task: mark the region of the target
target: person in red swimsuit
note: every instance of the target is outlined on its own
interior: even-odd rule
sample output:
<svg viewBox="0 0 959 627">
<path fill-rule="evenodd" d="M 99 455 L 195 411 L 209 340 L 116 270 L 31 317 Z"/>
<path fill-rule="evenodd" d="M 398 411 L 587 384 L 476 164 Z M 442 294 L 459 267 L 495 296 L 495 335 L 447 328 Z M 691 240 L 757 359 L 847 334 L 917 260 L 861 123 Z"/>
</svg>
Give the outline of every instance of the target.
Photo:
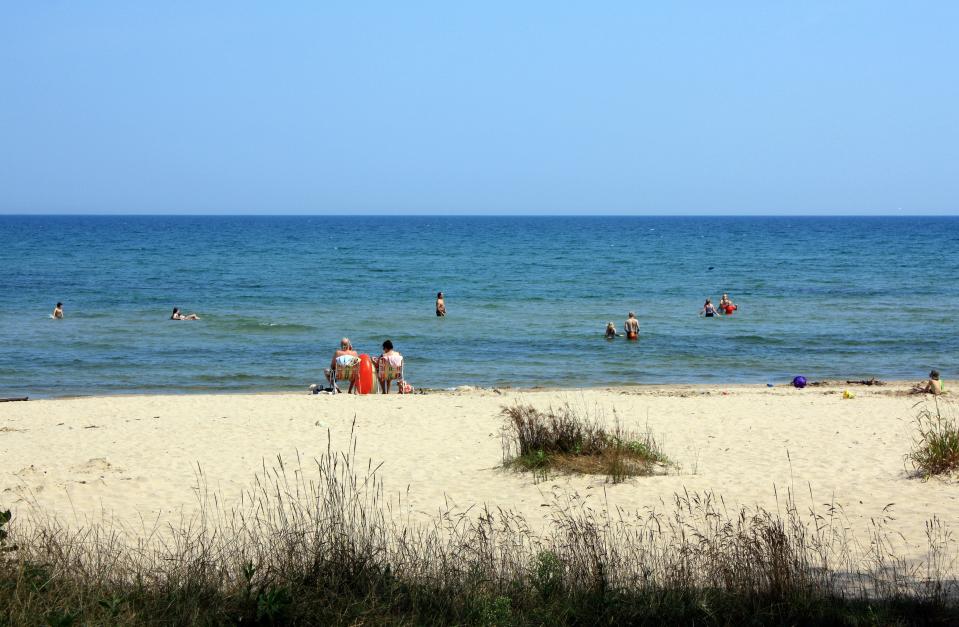
<svg viewBox="0 0 959 627">
<path fill-rule="evenodd" d="M 737 310 L 737 306 L 730 300 L 727 293 L 724 293 L 720 301 L 719 305 L 719 309 L 726 315 L 730 315 Z"/>
<path fill-rule="evenodd" d="M 635 316 L 635 312 L 629 312 L 627 320 L 625 322 L 624 329 L 628 340 L 637 340 L 639 335 L 639 323 Z"/>
</svg>

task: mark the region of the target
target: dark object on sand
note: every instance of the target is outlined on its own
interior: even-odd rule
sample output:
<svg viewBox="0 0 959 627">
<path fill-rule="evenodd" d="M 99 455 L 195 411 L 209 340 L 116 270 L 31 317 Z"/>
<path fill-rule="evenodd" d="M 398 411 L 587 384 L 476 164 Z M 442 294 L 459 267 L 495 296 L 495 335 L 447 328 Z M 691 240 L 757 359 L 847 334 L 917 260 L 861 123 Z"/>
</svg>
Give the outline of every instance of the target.
<svg viewBox="0 0 959 627">
<path fill-rule="evenodd" d="M 846 383 L 849 384 L 854 384 L 870 386 L 874 385 L 879 386 L 885 385 L 885 382 L 874 377 L 868 380 L 847 380 Z"/>
<path fill-rule="evenodd" d="M 0 398 L 0 402 L 7 402 L 28 401 L 30 397 L 9 397 L 7 398 Z"/>
<path fill-rule="evenodd" d="M 792 384 L 795 388 L 800 389 L 806 387 L 807 381 L 805 377 L 801 376 L 797 376 L 792 380 Z"/>
</svg>

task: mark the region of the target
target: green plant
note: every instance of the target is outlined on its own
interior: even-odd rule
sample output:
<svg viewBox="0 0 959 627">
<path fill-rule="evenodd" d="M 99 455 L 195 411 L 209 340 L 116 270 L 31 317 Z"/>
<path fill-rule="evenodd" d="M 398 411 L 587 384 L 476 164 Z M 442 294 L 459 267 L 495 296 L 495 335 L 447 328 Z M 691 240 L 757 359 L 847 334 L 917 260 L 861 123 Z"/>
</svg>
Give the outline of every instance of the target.
<svg viewBox="0 0 959 627">
<path fill-rule="evenodd" d="M 122 596 L 115 594 L 111 596 L 111 597 L 99 600 L 99 605 L 108 612 L 111 618 L 115 618 L 119 615 L 124 603 L 124 600 Z"/>
<path fill-rule="evenodd" d="M 46 622 L 49 627 L 72 627 L 77 621 L 78 617 L 77 613 L 54 610 L 47 613 L 46 618 Z"/>
<path fill-rule="evenodd" d="M 8 532 L 6 528 L 12 519 L 12 515 L 10 510 L 0 511 L 0 554 L 14 551 L 17 547 L 9 545 L 7 540 L 8 536 Z"/>
<path fill-rule="evenodd" d="M 508 627 L 513 624 L 512 620 L 511 599 L 506 596 L 498 596 L 493 599 L 487 600 L 484 604 L 482 610 L 482 624 L 487 627 Z"/>
<path fill-rule="evenodd" d="M 913 448 L 906 456 L 917 473 L 924 478 L 959 470 L 959 426 L 954 415 L 944 415 L 945 406 L 941 405 L 939 400 L 935 399 L 932 409 L 927 405 L 918 411 L 916 418 L 916 435 L 913 442 Z"/>
<path fill-rule="evenodd" d="M 505 465 L 534 472 L 534 480 L 547 478 L 550 470 L 575 473 L 605 474 L 612 483 L 619 483 L 633 476 L 653 474 L 670 464 L 650 432 L 640 437 L 621 429 L 618 419 L 612 432 L 587 416 L 581 416 L 567 405 L 557 410 L 552 408 L 542 411 L 527 405 L 513 405 L 502 410 L 505 420 L 503 431 L 503 456 Z"/>
<path fill-rule="evenodd" d="M 260 593 L 257 600 L 257 616 L 258 620 L 267 619 L 270 623 L 274 623 L 281 619 L 291 604 L 291 596 L 286 587 L 272 587 Z"/>
<path fill-rule="evenodd" d="M 563 573 L 562 564 L 554 552 L 546 550 L 538 552 L 534 559 L 534 584 L 539 594 L 544 598 L 551 597 L 562 590 L 562 579 Z"/>
</svg>

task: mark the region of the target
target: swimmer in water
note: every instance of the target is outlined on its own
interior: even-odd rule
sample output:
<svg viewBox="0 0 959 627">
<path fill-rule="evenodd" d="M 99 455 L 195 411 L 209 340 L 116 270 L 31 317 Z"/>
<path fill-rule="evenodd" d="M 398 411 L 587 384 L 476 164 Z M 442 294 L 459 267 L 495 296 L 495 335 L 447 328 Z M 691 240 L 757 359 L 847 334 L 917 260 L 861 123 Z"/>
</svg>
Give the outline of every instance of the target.
<svg viewBox="0 0 959 627">
<path fill-rule="evenodd" d="M 639 323 L 635 316 L 634 312 L 630 311 L 624 325 L 624 329 L 628 340 L 637 340 L 639 335 Z"/>
<path fill-rule="evenodd" d="M 57 302 L 54 310 L 51 316 L 54 319 L 63 319 L 63 306 L 61 302 Z"/>
<path fill-rule="evenodd" d="M 709 317 L 713 317 L 717 315 L 717 311 L 715 307 L 711 302 L 711 298 L 707 298 L 700 314 L 702 316 Z"/>
<path fill-rule="evenodd" d="M 723 293 L 723 295 L 719 303 L 719 308 L 720 312 L 726 315 L 730 315 L 739 308 L 729 299 L 729 298 L 727 293 Z"/>
<path fill-rule="evenodd" d="M 605 339 L 614 339 L 617 335 L 614 323 L 611 320 L 607 325 L 605 332 Z"/>
<path fill-rule="evenodd" d="M 445 305 L 444 296 L 442 292 L 438 292 L 436 300 L 436 317 L 445 317 L 446 313 L 446 309 Z"/>
<path fill-rule="evenodd" d="M 182 314 L 178 308 L 174 306 L 172 314 L 170 320 L 198 320 L 200 319 L 198 315 L 194 313 L 188 315 Z"/>
</svg>

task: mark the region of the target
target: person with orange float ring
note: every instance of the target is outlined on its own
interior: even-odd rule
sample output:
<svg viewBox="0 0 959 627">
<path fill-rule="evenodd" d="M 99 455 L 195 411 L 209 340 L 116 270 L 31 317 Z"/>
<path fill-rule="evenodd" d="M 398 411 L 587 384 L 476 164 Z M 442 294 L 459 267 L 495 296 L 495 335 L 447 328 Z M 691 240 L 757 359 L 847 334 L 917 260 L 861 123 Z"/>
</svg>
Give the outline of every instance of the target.
<svg viewBox="0 0 959 627">
<path fill-rule="evenodd" d="M 719 306 L 720 311 L 726 315 L 730 315 L 739 308 L 729 299 L 729 298 L 727 293 L 724 293 L 720 301 Z"/>
</svg>

